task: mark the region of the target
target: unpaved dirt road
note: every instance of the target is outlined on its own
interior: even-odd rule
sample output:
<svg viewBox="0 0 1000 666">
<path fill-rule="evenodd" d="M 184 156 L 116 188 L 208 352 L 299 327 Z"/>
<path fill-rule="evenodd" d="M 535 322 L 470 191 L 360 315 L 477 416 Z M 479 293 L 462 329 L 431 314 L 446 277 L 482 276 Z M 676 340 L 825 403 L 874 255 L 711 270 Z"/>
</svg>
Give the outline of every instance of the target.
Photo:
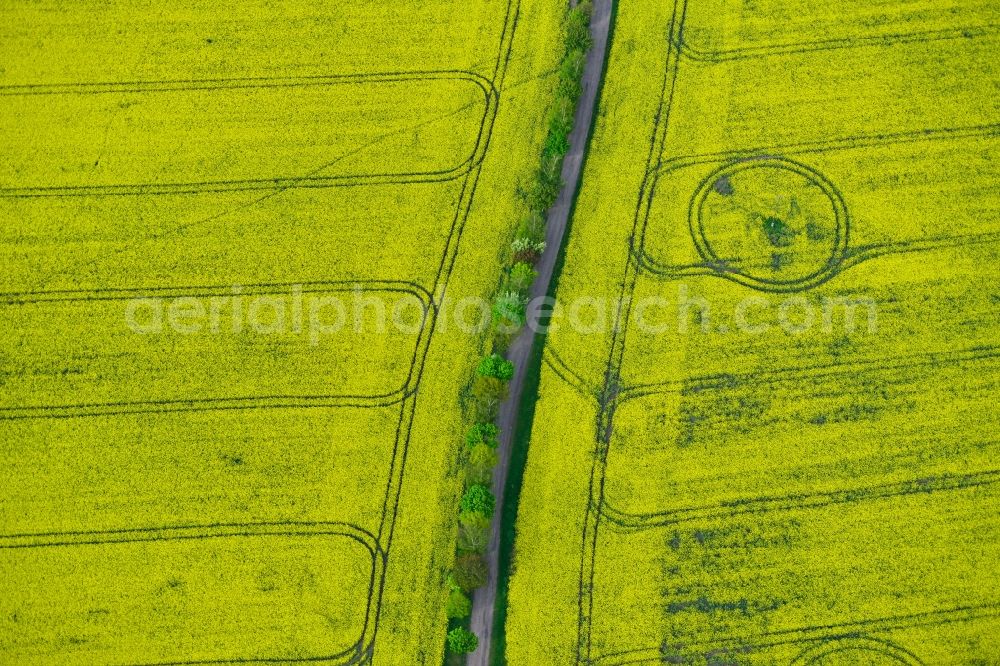
<svg viewBox="0 0 1000 666">
<path fill-rule="evenodd" d="M 531 298 L 543 297 L 548 293 L 556 261 L 561 248 L 573 200 L 579 184 L 584 155 L 595 110 L 607 51 L 612 12 L 612 0 L 594 0 L 591 27 L 594 45 L 589 52 L 583 76 L 583 92 L 577 108 L 574 130 L 570 136 L 571 147 L 565 159 L 562 170 L 563 188 L 556 202 L 549 212 L 547 227 L 547 247 L 537 267 L 539 274 L 531 290 Z M 514 363 L 515 373 L 510 385 L 510 397 L 501 408 L 498 420 L 500 430 L 499 463 L 494 472 L 492 491 L 497 499 L 497 508 L 492 525 L 491 544 L 486 554 L 490 572 L 487 584 L 474 593 L 470 628 L 479 638 L 479 648 L 467 658 L 469 666 L 489 666 L 498 580 L 500 517 L 503 511 L 504 491 L 508 474 L 512 442 L 517 426 L 518 407 L 522 398 L 526 367 L 529 362 L 534 335 L 532 327 L 527 326 L 513 342 L 508 352 L 508 358 Z"/>
</svg>

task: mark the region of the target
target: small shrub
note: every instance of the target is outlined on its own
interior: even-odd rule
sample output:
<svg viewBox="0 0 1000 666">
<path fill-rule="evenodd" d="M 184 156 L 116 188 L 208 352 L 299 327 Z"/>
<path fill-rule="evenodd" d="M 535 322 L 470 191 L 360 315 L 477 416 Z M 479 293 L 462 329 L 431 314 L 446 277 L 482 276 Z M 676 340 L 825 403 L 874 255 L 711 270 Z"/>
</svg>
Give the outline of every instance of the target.
<svg viewBox="0 0 1000 666">
<path fill-rule="evenodd" d="M 468 617 L 471 612 L 471 601 L 465 593 L 460 589 L 456 588 L 451 590 L 446 604 L 446 614 L 449 619 L 462 619 Z"/>
<path fill-rule="evenodd" d="M 453 576 L 455 582 L 466 593 L 470 592 L 481 587 L 486 583 L 488 576 L 488 569 L 486 561 L 480 554 L 472 553 L 467 553 L 456 558 Z"/>
<path fill-rule="evenodd" d="M 786 247 L 792 244 L 794 237 L 794 232 L 789 225 L 780 218 L 771 216 L 764 219 L 763 224 L 764 231 L 768 239 L 774 247 Z"/>
<path fill-rule="evenodd" d="M 540 211 L 532 211 L 520 220 L 516 233 L 516 238 L 521 239 L 525 239 L 531 244 L 536 244 L 545 240 L 546 224 L 546 218 Z"/>
<path fill-rule="evenodd" d="M 516 238 L 511 245 L 513 263 L 526 263 L 534 265 L 544 250 L 546 245 L 544 241 L 533 241 L 527 238 Z"/>
<path fill-rule="evenodd" d="M 526 322 L 526 300 L 521 294 L 511 291 L 500 293 L 495 299 L 492 310 L 492 321 L 495 326 L 506 332 L 514 332 Z"/>
<path fill-rule="evenodd" d="M 461 627 L 457 627 L 448 632 L 447 637 L 447 645 L 450 652 L 457 654 L 467 654 L 475 651 L 478 647 L 478 637 L 473 633 Z"/>
<path fill-rule="evenodd" d="M 509 288 L 514 291 L 523 292 L 527 292 L 538 275 L 531 264 L 524 262 L 517 262 L 512 266 L 507 279 Z"/>
</svg>

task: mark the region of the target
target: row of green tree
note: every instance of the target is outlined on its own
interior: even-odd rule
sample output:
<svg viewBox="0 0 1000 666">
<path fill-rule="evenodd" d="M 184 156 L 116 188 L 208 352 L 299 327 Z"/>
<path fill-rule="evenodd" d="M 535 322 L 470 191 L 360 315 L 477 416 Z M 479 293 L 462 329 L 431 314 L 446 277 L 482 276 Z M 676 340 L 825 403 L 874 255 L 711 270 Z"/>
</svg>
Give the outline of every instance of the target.
<svg viewBox="0 0 1000 666">
<path fill-rule="evenodd" d="M 490 353 L 478 363 L 469 394 L 469 411 L 474 424 L 467 433 L 461 455 L 464 462 L 465 488 L 459 506 L 459 530 L 455 562 L 448 579 L 449 591 L 446 610 L 449 621 L 464 621 L 471 612 L 471 593 L 486 583 L 489 570 L 484 555 L 490 543 L 491 525 L 497 502 L 490 489 L 494 467 L 498 464 L 499 431 L 495 423 L 501 404 L 508 398 L 508 390 L 515 368 L 505 355 L 511 343 L 526 323 L 526 310 L 531 286 L 538 275 L 535 267 L 545 249 L 546 212 L 555 202 L 563 185 L 561 175 L 564 159 L 569 149 L 577 103 L 582 92 L 582 76 L 588 50 L 591 46 L 590 22 L 592 10 L 590 0 L 579 3 L 567 13 L 565 21 L 565 51 L 556 74 L 555 98 L 548 117 L 548 130 L 539 166 L 531 181 L 519 190 L 528 212 L 519 223 L 492 307 Z M 472 652 L 478 647 L 478 637 L 460 624 L 447 633 L 447 647 L 450 652 L 460 654 Z"/>
</svg>

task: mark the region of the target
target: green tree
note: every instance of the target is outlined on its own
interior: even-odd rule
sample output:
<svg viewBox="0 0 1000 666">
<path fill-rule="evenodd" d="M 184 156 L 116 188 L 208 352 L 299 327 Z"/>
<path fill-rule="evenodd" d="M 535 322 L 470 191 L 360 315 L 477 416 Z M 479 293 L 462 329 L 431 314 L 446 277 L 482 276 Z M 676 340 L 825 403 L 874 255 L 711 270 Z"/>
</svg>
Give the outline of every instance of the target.
<svg viewBox="0 0 1000 666">
<path fill-rule="evenodd" d="M 581 82 L 586 62 L 586 52 L 582 50 L 571 50 L 566 54 L 560 66 L 557 93 L 561 99 L 571 102 L 574 106 L 582 92 Z"/>
<path fill-rule="evenodd" d="M 471 448 L 478 444 L 485 444 L 495 449 L 498 444 L 497 438 L 499 434 L 499 429 L 494 423 L 478 423 L 471 428 L 466 435 L 466 444 Z"/>
<path fill-rule="evenodd" d="M 573 51 L 578 50 L 585 51 L 589 50 L 592 44 L 592 39 L 590 31 L 590 26 L 592 7 L 590 0 L 582 1 L 568 13 L 566 20 L 566 35 L 567 51 Z"/>
<path fill-rule="evenodd" d="M 466 553 L 457 557 L 454 565 L 453 577 L 457 585 L 466 593 L 470 592 L 484 585 L 488 577 L 488 566 L 483 556 L 477 553 Z"/>
<path fill-rule="evenodd" d="M 567 123 L 562 115 L 554 114 L 550 119 L 550 127 L 543 148 L 543 156 L 550 156 L 561 159 L 568 153 L 570 146 L 569 135 L 573 126 L 571 121 Z"/>
<path fill-rule="evenodd" d="M 470 449 L 468 461 L 466 467 L 466 479 L 468 484 L 473 485 L 477 484 L 488 485 L 492 478 L 492 470 L 499 462 L 496 448 L 487 444 L 481 443 L 475 445 Z"/>
<path fill-rule="evenodd" d="M 477 513 L 472 512 L 460 514 L 459 525 L 458 546 L 460 550 L 468 552 L 484 553 L 489 544 L 491 523 L 489 518 Z"/>
<path fill-rule="evenodd" d="M 521 331 L 519 327 L 512 324 L 508 325 L 506 324 L 499 327 L 495 326 L 491 327 L 489 341 L 490 349 L 495 353 L 504 354 L 509 348 L 517 334 Z"/>
<path fill-rule="evenodd" d="M 542 211 L 548 210 L 556 201 L 563 184 L 561 179 L 562 161 L 562 154 L 552 152 L 543 155 L 542 163 L 536 173 L 535 178 L 526 195 L 527 203 L 533 210 Z"/>
<path fill-rule="evenodd" d="M 461 627 L 457 627 L 448 632 L 447 637 L 447 645 L 450 652 L 457 654 L 467 654 L 475 651 L 478 647 L 478 637 L 473 633 Z"/>
<path fill-rule="evenodd" d="M 471 393 L 472 401 L 473 419 L 478 422 L 491 422 L 495 420 L 499 412 L 499 406 L 508 396 L 508 383 L 497 378 L 477 375 L 473 382 Z"/>
<path fill-rule="evenodd" d="M 514 373 L 514 366 L 512 362 L 504 358 L 498 354 L 494 353 L 489 356 L 484 357 L 477 366 L 477 374 L 486 377 L 493 377 L 505 381 L 509 381 L 512 377 Z"/>
<path fill-rule="evenodd" d="M 460 503 L 460 509 L 461 513 L 474 513 L 482 515 L 488 519 L 492 517 L 495 510 L 496 499 L 487 487 L 481 484 L 476 484 L 469 487 L 464 494 Z"/>
</svg>

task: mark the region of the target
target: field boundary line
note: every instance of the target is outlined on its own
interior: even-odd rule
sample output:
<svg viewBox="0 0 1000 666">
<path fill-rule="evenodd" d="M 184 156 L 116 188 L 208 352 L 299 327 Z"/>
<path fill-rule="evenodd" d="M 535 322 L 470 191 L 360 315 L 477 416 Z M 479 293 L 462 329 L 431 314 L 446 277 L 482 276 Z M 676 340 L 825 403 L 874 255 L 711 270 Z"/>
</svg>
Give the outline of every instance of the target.
<svg viewBox="0 0 1000 666">
<path fill-rule="evenodd" d="M 676 156 L 658 161 L 654 171 L 657 178 L 667 175 L 683 167 L 729 161 L 734 162 L 791 155 L 833 152 L 901 144 L 1000 136 L 1000 122 L 979 125 L 927 128 L 894 132 L 864 134 L 825 140 L 816 140 L 771 144 L 706 153 L 698 153 Z"/>
<path fill-rule="evenodd" d="M 781 496 L 748 498 L 714 505 L 683 507 L 658 512 L 634 513 L 622 511 L 610 505 L 607 498 L 599 509 L 603 518 L 608 520 L 616 531 L 622 533 L 632 533 L 673 526 L 692 521 L 726 520 L 737 516 L 756 515 L 803 509 L 819 509 L 831 506 L 889 499 L 902 496 L 961 490 L 990 486 L 1000 482 L 1000 469 L 962 474 L 946 474 L 921 478 L 895 483 L 812 493 L 800 493 Z"/>
<path fill-rule="evenodd" d="M 73 418 L 151 413 L 252 409 L 303 408 L 379 408 L 395 405 L 417 390 L 412 384 L 414 366 L 416 359 L 414 352 L 402 384 L 395 389 L 381 393 L 354 394 L 286 394 L 237 396 L 211 396 L 164 400 L 144 400 L 0 407 L 0 421 L 45 418 Z M 301 294 L 352 293 L 395 293 L 411 295 L 419 301 L 423 312 L 419 332 L 413 343 L 417 346 L 430 314 L 432 302 L 429 292 L 415 283 L 406 281 L 371 280 L 298 283 L 274 283 L 242 286 L 238 294 L 231 287 L 215 286 L 192 286 L 126 289 L 70 290 L 0 294 L 0 308 L 5 307 L 73 302 L 93 302 L 186 297 L 249 297 L 265 294 L 288 294 L 293 287 L 301 287 Z"/>
<path fill-rule="evenodd" d="M 331 85 L 355 85 L 402 82 L 463 81 L 474 84 L 483 95 L 484 110 L 473 149 L 470 155 L 457 165 L 449 169 L 435 171 L 361 174 L 334 176 L 307 175 L 290 177 L 163 183 L 81 186 L 0 187 L 0 198 L 21 199 L 76 196 L 128 196 L 173 195 L 301 188 L 350 187 L 366 185 L 396 185 L 452 181 L 465 176 L 481 163 L 485 156 L 483 130 L 491 115 L 495 115 L 499 94 L 492 81 L 473 71 L 459 70 L 426 71 L 297 77 L 213 79 L 117 83 L 45 84 L 0 87 L 0 97 L 6 96 L 164 92 L 241 89 L 313 87 Z"/>
<path fill-rule="evenodd" d="M 911 43 L 927 43 L 937 41 L 968 39 L 993 35 L 1000 31 L 1000 25 L 988 23 L 966 27 L 875 35 L 806 41 L 717 50 L 704 49 L 682 37 L 673 43 L 683 58 L 694 62 L 715 64 L 748 59 L 801 54 L 812 52 L 857 48 L 883 47 Z"/>
<path fill-rule="evenodd" d="M 306 522 L 284 521 L 267 523 L 242 523 L 175 526 L 148 528 L 97 530 L 0 535 L 0 558 L 5 550 L 59 547 L 104 546 L 131 544 L 179 542 L 231 538 L 275 537 L 299 538 L 318 537 L 345 537 L 361 545 L 369 554 L 371 562 L 364 622 L 361 636 L 346 649 L 328 655 L 280 659 L 284 663 L 321 662 L 344 666 L 361 663 L 370 652 L 373 636 L 368 615 L 376 581 L 384 572 L 385 556 L 374 535 L 356 524 L 341 522 Z M 172 662 L 135 662 L 128 666 L 192 666 L 202 664 L 269 663 L 280 660 L 268 657 L 212 660 L 192 660 Z"/>
<path fill-rule="evenodd" d="M 775 647 L 866 636 L 866 632 L 885 632 L 899 629 L 932 626 L 1000 617 L 1000 602 L 973 606 L 963 606 L 935 611 L 877 618 L 838 624 L 819 625 L 768 632 L 755 637 L 761 640 L 748 644 L 745 638 L 732 638 L 693 644 L 685 647 L 704 650 L 703 657 L 711 652 L 717 657 L 728 648 L 745 652 L 749 649 L 755 651 Z M 623 666 L 627 664 L 662 663 L 664 654 L 662 648 L 639 648 L 600 656 L 591 663 L 595 666 Z"/>
<path fill-rule="evenodd" d="M 67 301 L 110 300 L 122 300 L 132 298 L 143 298 L 156 299 L 161 298 L 226 296 L 264 294 L 284 294 L 294 287 L 301 287 L 303 293 L 379 292 L 412 294 L 428 309 L 432 304 L 432 294 L 416 282 L 405 280 L 388 280 L 360 279 L 356 280 L 341 280 L 271 283 L 254 283 L 238 286 L 246 291 L 234 294 L 232 285 L 206 285 L 87 289 L 75 290 L 53 290 L 0 293 L 0 307 L 5 306 Z"/>
<path fill-rule="evenodd" d="M 960 350 L 950 350 L 908 354 L 878 359 L 868 359 L 809 366 L 792 366 L 742 374 L 717 374 L 697 376 L 675 381 L 630 385 L 623 388 L 618 399 L 619 404 L 654 395 L 712 390 L 726 390 L 737 386 L 751 384 L 774 384 L 805 379 L 819 379 L 834 378 L 841 375 L 890 370 L 896 371 L 922 367 L 939 367 L 945 364 L 958 364 L 971 361 L 1000 359 L 1000 346 L 986 346 Z"/>
</svg>

